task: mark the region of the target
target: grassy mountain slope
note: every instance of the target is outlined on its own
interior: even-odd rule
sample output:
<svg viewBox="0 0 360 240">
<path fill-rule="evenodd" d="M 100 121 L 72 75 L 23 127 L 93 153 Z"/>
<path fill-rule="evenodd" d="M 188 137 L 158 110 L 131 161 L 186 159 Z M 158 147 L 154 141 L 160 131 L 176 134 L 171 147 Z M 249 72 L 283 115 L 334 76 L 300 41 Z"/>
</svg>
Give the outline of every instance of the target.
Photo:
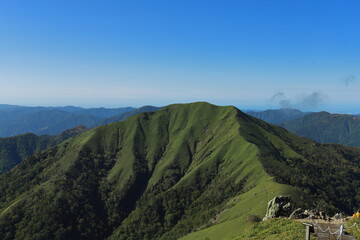
<svg viewBox="0 0 360 240">
<path fill-rule="evenodd" d="M 1 174 L 9 170 L 18 164 L 27 157 L 29 157 L 35 153 L 39 152 L 54 146 L 71 137 L 84 132 L 87 128 L 80 126 L 75 128 L 67 130 L 58 135 L 54 136 L 45 135 L 39 136 L 30 133 L 7 138 L 0 138 L 0 174 Z"/>
<path fill-rule="evenodd" d="M 309 205 L 320 205 L 324 208 L 337 208 L 347 212 L 357 207 L 360 185 L 359 150 L 335 145 L 321 145 L 289 133 L 281 128 L 272 126 L 245 114 L 233 107 L 219 107 L 205 103 L 195 103 L 182 105 L 171 105 L 156 112 L 139 114 L 124 121 L 96 128 L 65 141 L 56 147 L 27 159 L 11 171 L 0 176 L 0 213 L 0 239 L 137 239 L 202 239 L 206 237 L 219 240 L 240 234 L 255 215 L 262 216 L 265 212 L 266 204 L 274 195 L 291 194 L 298 204 Z"/>
<path fill-rule="evenodd" d="M 267 110 L 258 112 L 254 111 L 247 111 L 246 113 L 269 123 L 277 124 L 283 122 L 288 121 L 302 117 L 308 114 L 296 109 L 270 109 L 272 110 Z"/>
<path fill-rule="evenodd" d="M 360 146 L 360 117 L 356 117 L 351 115 L 341 114 L 332 114 L 325 112 L 321 112 L 317 113 L 313 113 L 305 116 L 301 118 L 279 124 L 297 135 L 309 138 L 321 143 L 337 143 L 352 146 Z"/>
<path fill-rule="evenodd" d="M 284 219 L 272 219 L 265 221 L 256 223 L 251 226 L 239 235 L 228 240 L 270 240 L 280 240 L 278 239 L 287 240 L 296 240 L 303 239 L 305 234 L 304 226 L 301 222 L 297 222 L 292 220 Z M 317 239 L 313 236 L 311 236 L 311 240 Z"/>
<path fill-rule="evenodd" d="M 355 186 L 360 186 L 359 176 L 360 172 L 360 149 L 331 144 L 319 144 L 292 134 L 281 128 L 267 124 L 255 118 L 240 118 L 240 126 L 247 126 L 240 129 L 240 133 L 247 141 L 256 145 L 259 151 L 259 159 L 266 172 L 272 176 L 276 183 L 273 185 L 267 181 L 259 182 L 251 190 L 240 196 L 243 201 L 233 205 L 231 201 L 227 204 L 231 206 L 225 213 L 221 214 L 218 220 L 219 224 L 187 235 L 181 240 L 202 240 L 207 237 L 211 240 L 228 238 L 237 235 L 252 222 L 248 220 L 249 216 L 263 216 L 266 206 L 260 204 L 264 199 L 268 200 L 277 195 L 289 194 L 296 198 L 300 206 L 317 208 L 332 213 L 341 210 L 351 214 L 356 209 L 360 201 L 359 192 Z M 298 188 L 302 190 L 299 196 Z M 278 182 L 284 184 L 279 186 Z"/>
</svg>

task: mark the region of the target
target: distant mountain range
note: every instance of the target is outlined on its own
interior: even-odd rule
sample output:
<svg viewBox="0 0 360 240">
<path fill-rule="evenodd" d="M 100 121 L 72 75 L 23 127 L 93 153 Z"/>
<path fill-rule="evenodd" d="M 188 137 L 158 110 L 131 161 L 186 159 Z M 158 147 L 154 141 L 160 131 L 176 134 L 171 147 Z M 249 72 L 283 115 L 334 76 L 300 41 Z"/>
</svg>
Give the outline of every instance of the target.
<svg viewBox="0 0 360 240">
<path fill-rule="evenodd" d="M 272 124 L 278 124 L 287 121 L 302 117 L 309 114 L 296 109 L 292 109 L 288 108 L 290 109 L 274 109 L 262 111 L 246 111 L 246 113 L 250 115 Z"/>
<path fill-rule="evenodd" d="M 160 108 L 148 106 L 139 109 L 130 107 L 122 108 L 96 108 L 86 109 L 78 107 L 69 106 L 63 107 L 28 107 L 8 105 L 0 105 L 0 137 L 8 137 L 26 133 L 33 133 L 37 135 L 56 135 L 67 129 L 73 128 L 80 125 L 83 125 L 89 128 L 101 125 L 102 123 L 110 123 L 119 120 L 123 120 L 128 117 L 137 113 L 150 110 L 154 111 Z"/>
<path fill-rule="evenodd" d="M 279 124 L 279 125 L 296 134 L 305 137 L 310 138 L 320 143 L 337 143 L 345 145 L 354 146 L 360 146 L 360 117 L 351 115 L 341 114 L 333 114 L 326 112 L 318 112 L 316 113 L 312 113 L 300 118 L 284 122 Z"/>
<path fill-rule="evenodd" d="M 292 109 L 278 109 L 276 110 L 267 110 L 258 112 L 252 111 L 246 112 L 249 114 L 270 123 L 283 127 L 297 135 L 309 138 L 321 143 L 335 143 L 352 146 L 360 147 L 360 115 L 337 114 L 333 114 L 326 112 L 301 112 L 300 110 Z"/>
<path fill-rule="evenodd" d="M 132 109 L 134 110 L 126 112 L 122 114 L 121 114 L 111 117 L 105 119 L 100 121 L 95 125 L 98 126 L 109 124 L 120 121 L 122 121 L 130 117 L 139 113 L 148 112 L 152 112 L 156 111 L 160 109 L 159 107 L 149 106 L 144 106 L 137 109 Z"/>
<path fill-rule="evenodd" d="M 12 115 L 21 115 L 28 112 L 37 112 L 51 110 L 61 110 L 59 111 L 74 113 L 80 115 L 92 115 L 90 116 L 105 118 L 131 111 L 135 109 L 136 108 L 131 107 L 117 108 L 87 108 L 89 109 L 78 107 L 73 106 L 55 107 L 32 107 L 12 105 L 0 104 L 0 113 L 5 114 L 3 113 L 8 113 Z"/>
<path fill-rule="evenodd" d="M 264 216 L 268 201 L 277 195 L 291 195 L 295 205 L 305 208 L 316 208 L 330 213 L 341 212 L 351 213 L 359 207 L 360 181 L 360 149 L 333 144 L 319 144 L 309 139 L 299 137 L 282 128 L 250 116 L 233 107 L 219 107 L 207 103 L 173 104 L 154 112 L 140 113 L 123 121 L 92 129 L 67 140 L 61 144 L 27 158 L 10 171 L 0 175 L 0 240 L 29 239 L 69 239 L 86 240 L 90 239 L 125 240 L 180 240 L 206 239 L 227 240 L 240 234 L 252 224 L 252 220 Z"/>
</svg>

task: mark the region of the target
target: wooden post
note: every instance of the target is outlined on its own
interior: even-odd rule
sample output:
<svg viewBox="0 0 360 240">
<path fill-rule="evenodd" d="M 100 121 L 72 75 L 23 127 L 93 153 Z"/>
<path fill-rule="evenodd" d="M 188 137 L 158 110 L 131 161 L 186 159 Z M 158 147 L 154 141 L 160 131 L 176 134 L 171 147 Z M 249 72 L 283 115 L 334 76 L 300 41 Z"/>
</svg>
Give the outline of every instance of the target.
<svg viewBox="0 0 360 240">
<path fill-rule="evenodd" d="M 306 233 L 305 240 L 310 240 L 310 227 L 312 227 L 312 224 L 307 223 L 303 223 L 306 227 Z"/>
</svg>

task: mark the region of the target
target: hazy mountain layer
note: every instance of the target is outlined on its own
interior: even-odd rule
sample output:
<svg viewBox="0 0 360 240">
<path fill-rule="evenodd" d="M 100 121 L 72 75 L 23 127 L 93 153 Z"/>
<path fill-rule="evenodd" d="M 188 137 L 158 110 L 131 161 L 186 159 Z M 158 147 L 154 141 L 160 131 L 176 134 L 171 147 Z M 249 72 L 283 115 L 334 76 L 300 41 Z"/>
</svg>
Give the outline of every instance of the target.
<svg viewBox="0 0 360 240">
<path fill-rule="evenodd" d="M 79 115 L 88 115 L 101 118 L 106 118 L 125 113 L 136 109 L 131 107 L 117 108 L 84 108 L 71 106 L 57 107 L 32 107 L 20 106 L 12 105 L 0 104 L 0 111 L 1 115 L 9 116 L 20 115 L 31 112 L 37 112 L 55 110 L 60 110 L 60 111 L 73 113 Z"/>
<path fill-rule="evenodd" d="M 357 197 L 360 193 L 360 150 L 338 145 L 322 145 L 294 135 L 279 127 L 273 126 L 245 114 L 233 107 L 219 107 L 203 103 L 172 105 L 155 112 L 139 114 L 124 121 L 93 129 L 66 141 L 56 147 L 28 158 L 12 170 L 0 176 L 0 227 L 0 239 L 122 239 L 126 240 L 151 239 L 203 239 L 207 237 L 218 240 L 225 239 L 241 232 L 248 223 L 246 216 L 251 215 L 263 216 L 267 201 L 279 194 L 290 194 L 299 205 L 316 206 L 322 209 L 350 212 L 359 205 Z"/>
<path fill-rule="evenodd" d="M 147 112 L 154 112 L 160 109 L 159 107 L 149 106 L 144 106 L 139 108 L 128 112 L 111 117 L 105 119 L 97 123 L 96 126 L 100 126 L 113 123 L 127 119 L 127 118 L 140 113 Z"/>
<path fill-rule="evenodd" d="M 283 122 L 299 118 L 309 114 L 296 109 L 276 109 L 274 110 L 267 110 L 258 112 L 254 111 L 247 111 L 246 113 L 250 115 L 265 121 L 269 123 L 277 124 Z"/>
<path fill-rule="evenodd" d="M 102 119 L 88 115 L 78 115 L 71 113 L 58 110 L 46 110 L 48 111 L 33 112 L 27 113 L 9 121 L 5 124 L 0 126 L 0 136 L 13 136 L 25 133 L 33 133 L 37 135 L 55 135 L 60 133 L 68 129 L 81 125 L 88 126 L 92 126 Z"/>
<path fill-rule="evenodd" d="M 29 133 L 33 133 L 37 135 L 56 135 L 67 129 L 73 128 L 80 125 L 83 125 L 89 128 L 96 126 L 126 119 L 128 117 L 138 113 L 151 110 L 154 111 L 159 108 L 147 106 L 138 109 L 129 107 L 123 108 L 94 108 L 86 109 L 78 107 L 69 106 L 63 107 L 29 107 L 6 105 L 0 105 L 0 137 L 6 137 Z"/>
</svg>

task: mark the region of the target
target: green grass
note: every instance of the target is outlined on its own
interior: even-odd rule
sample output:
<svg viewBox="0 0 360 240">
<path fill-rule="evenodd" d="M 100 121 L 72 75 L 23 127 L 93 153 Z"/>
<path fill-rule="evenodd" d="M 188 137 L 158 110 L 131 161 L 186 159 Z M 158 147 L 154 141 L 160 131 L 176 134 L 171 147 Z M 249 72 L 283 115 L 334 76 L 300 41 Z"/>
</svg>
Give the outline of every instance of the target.
<svg viewBox="0 0 360 240">
<path fill-rule="evenodd" d="M 214 225 L 205 229 L 192 233 L 180 239 L 183 240 L 203 240 L 206 236 L 211 240 L 224 240 L 241 233 L 254 223 L 250 220 L 249 222 L 249 216 L 257 216 L 262 219 L 265 214 L 267 206 L 267 202 L 276 196 L 289 194 L 295 196 L 299 194 L 299 190 L 290 186 L 276 183 L 269 177 L 264 174 L 257 176 L 259 176 L 257 184 L 255 186 L 244 193 L 237 196 L 228 201 L 226 209 L 220 216 L 218 222 Z"/>
<path fill-rule="evenodd" d="M 358 179 L 359 152 L 351 148 L 317 145 L 312 141 L 294 136 L 283 129 L 269 125 L 246 115 L 232 107 L 219 107 L 205 103 L 171 105 L 153 113 L 145 113 L 131 117 L 125 121 L 94 129 L 64 142 L 55 148 L 48 150 L 28 159 L 10 172 L 0 176 L 0 205 L 0 239 L 14 239 L 29 235 L 36 239 L 57 239 L 55 237 L 84 239 L 88 238 L 125 240 L 175 240 L 203 240 L 207 237 L 216 240 L 226 240 L 244 233 L 254 223 L 254 219 L 263 217 L 269 200 L 278 195 L 291 195 L 296 203 L 326 201 L 345 210 L 355 206 L 355 200 L 350 197 L 356 194 L 358 183 L 350 179 Z M 22 195 L 27 196 L 20 203 L 15 200 Z M 315 193 L 309 198 L 309 193 Z M 7 209 L 5 213 L 1 209 Z"/>
<path fill-rule="evenodd" d="M 291 220 L 283 219 L 269 219 L 269 220 L 256 223 L 246 228 L 244 232 L 237 236 L 227 240 L 280 240 L 278 239 L 285 240 L 294 240 L 305 239 L 305 227 L 302 223 Z M 313 240 L 317 239 L 313 236 L 310 237 Z"/>
<path fill-rule="evenodd" d="M 354 236 L 358 239 L 360 239 L 360 218 L 354 218 L 350 219 L 350 220 L 346 222 L 345 226 L 350 227 L 352 228 L 347 228 L 346 231 L 347 232 Z M 353 225 L 356 224 L 356 226 Z"/>
</svg>

